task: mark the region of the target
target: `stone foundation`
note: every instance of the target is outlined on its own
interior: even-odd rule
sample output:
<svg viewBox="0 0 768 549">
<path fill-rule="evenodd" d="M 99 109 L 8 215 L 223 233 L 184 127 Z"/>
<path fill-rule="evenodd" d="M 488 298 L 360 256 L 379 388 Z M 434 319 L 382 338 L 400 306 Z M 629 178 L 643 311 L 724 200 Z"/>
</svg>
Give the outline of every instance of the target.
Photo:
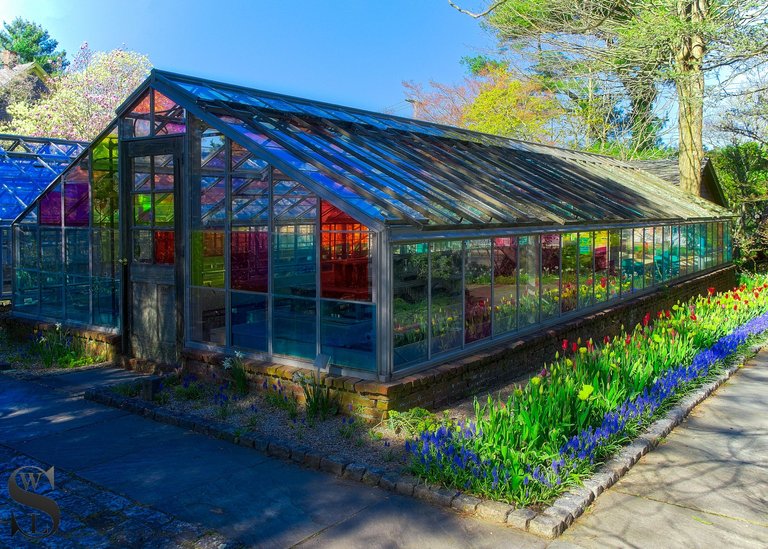
<svg viewBox="0 0 768 549">
<path fill-rule="evenodd" d="M 738 281 L 735 267 L 731 265 L 692 278 L 673 285 L 663 286 L 655 292 L 612 304 L 608 308 L 566 321 L 476 352 L 469 356 L 451 360 L 418 373 L 389 382 L 372 381 L 354 377 L 320 374 L 320 378 L 342 404 L 344 413 L 352 406 L 361 416 L 371 419 L 385 418 L 389 410 L 406 410 L 416 406 L 434 409 L 474 394 L 485 392 L 528 373 L 538 370 L 546 363 L 553 361 L 563 339 L 587 341 L 590 337 L 599 342 L 605 336 L 616 336 L 624 325 L 629 328 L 640 322 L 646 313 L 654 314 L 692 296 L 706 293 L 710 286 L 720 291 L 734 287 Z M 269 390 L 279 382 L 285 390 L 295 395 L 299 401 L 303 401 L 303 392 L 299 383 L 300 376 L 313 374 L 309 369 L 263 362 L 245 360 L 246 369 L 254 388 L 261 390 L 265 381 Z M 186 369 L 200 376 L 222 375 L 221 363 L 224 357 L 220 354 L 188 350 L 184 352 L 183 363 Z"/>
</svg>

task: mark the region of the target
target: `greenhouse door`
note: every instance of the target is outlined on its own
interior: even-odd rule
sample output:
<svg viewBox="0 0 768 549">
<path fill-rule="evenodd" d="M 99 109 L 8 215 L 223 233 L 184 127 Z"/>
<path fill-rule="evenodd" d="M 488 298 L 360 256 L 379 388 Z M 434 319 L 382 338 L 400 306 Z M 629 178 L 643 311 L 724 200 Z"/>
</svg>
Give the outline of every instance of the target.
<svg viewBox="0 0 768 549">
<path fill-rule="evenodd" d="M 180 282 L 182 261 L 177 261 L 181 231 L 180 190 L 182 138 L 159 138 L 124 142 L 123 156 L 125 176 L 122 187 L 124 231 L 123 238 L 125 291 L 124 295 L 123 348 L 126 355 L 172 365 L 177 362 L 181 348 L 183 323 L 183 301 L 178 295 L 178 290 L 183 287 Z"/>
</svg>

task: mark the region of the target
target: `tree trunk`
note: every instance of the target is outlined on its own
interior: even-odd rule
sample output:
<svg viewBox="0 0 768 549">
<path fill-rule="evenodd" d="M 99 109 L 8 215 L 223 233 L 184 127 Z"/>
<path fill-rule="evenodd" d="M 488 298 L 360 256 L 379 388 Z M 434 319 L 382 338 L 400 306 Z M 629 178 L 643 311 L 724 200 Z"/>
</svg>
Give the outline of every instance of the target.
<svg viewBox="0 0 768 549">
<path fill-rule="evenodd" d="M 678 14 L 683 24 L 691 30 L 682 38 L 676 55 L 677 69 L 677 80 L 676 85 L 679 107 L 678 117 L 679 135 L 679 156 L 680 186 L 684 191 L 701 196 L 701 175 L 703 156 L 703 117 L 704 77 L 702 65 L 706 49 L 703 37 L 696 30 L 696 26 L 706 18 L 708 11 L 708 0 L 678 0 Z"/>
</svg>

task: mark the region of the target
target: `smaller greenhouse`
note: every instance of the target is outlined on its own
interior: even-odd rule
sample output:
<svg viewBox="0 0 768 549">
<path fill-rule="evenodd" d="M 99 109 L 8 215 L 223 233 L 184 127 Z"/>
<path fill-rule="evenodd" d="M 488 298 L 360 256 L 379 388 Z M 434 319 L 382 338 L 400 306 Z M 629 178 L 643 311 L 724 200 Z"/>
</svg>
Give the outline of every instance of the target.
<svg viewBox="0 0 768 549">
<path fill-rule="evenodd" d="M 117 118 L 15 222 L 14 314 L 121 333 L 124 354 L 173 364 L 190 348 L 229 354 L 240 351 L 256 359 L 309 367 L 325 363 L 335 373 L 388 381 L 633 296 L 719 267 L 731 261 L 730 212 L 710 202 L 687 194 L 650 174 L 618 160 L 156 71 L 118 111 Z"/>
<path fill-rule="evenodd" d="M 0 262 L 0 286 L 3 298 L 11 298 L 12 265 L 11 244 L 11 225 L 15 218 L 69 165 L 73 158 L 82 152 L 86 144 L 78 142 L 58 139 L 0 134 Z"/>
</svg>

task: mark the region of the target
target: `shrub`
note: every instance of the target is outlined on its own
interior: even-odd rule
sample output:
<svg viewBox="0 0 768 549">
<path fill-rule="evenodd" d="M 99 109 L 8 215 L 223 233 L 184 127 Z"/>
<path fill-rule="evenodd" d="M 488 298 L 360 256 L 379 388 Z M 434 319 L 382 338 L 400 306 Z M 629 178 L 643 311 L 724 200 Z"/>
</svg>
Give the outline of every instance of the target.
<svg viewBox="0 0 768 549">
<path fill-rule="evenodd" d="M 298 404 L 295 396 L 285 391 L 280 381 L 272 385 L 272 391 L 268 391 L 265 395 L 265 400 L 271 405 L 276 408 L 284 410 L 288 413 L 290 419 L 295 419 L 298 415 Z M 268 389 L 267 381 L 264 381 L 263 388 Z"/>
<path fill-rule="evenodd" d="M 247 376 L 243 361 L 243 352 L 237 351 L 234 357 L 228 357 L 224 360 L 223 365 L 224 369 L 229 372 L 232 378 L 236 392 L 240 395 L 246 395 L 249 389 Z"/>
</svg>

